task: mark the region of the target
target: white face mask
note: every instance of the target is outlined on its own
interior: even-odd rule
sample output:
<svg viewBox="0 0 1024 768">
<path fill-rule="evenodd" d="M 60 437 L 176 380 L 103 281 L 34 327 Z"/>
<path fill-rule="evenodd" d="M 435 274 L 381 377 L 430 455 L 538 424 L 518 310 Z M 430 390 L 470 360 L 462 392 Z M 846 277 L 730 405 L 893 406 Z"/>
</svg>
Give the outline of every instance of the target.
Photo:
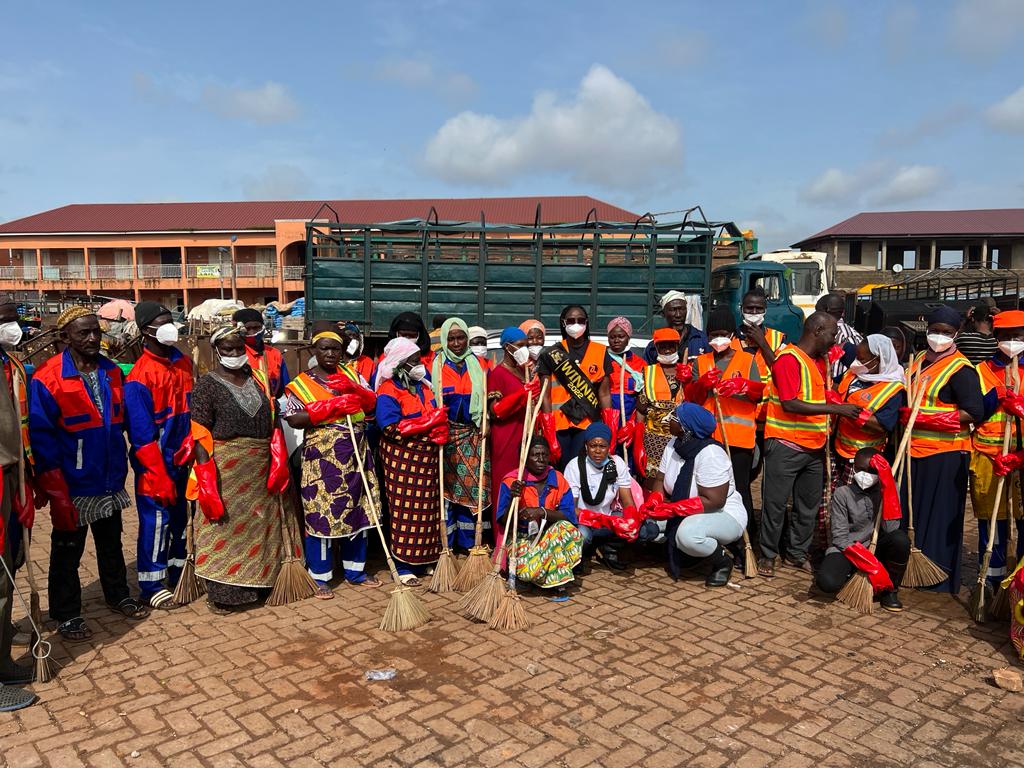
<svg viewBox="0 0 1024 768">
<path fill-rule="evenodd" d="M 353 356 L 357 355 L 360 350 L 360 342 L 356 339 L 351 339 L 346 347 L 346 351 L 348 355 Z"/>
<path fill-rule="evenodd" d="M 412 367 L 409 371 L 409 377 L 414 381 L 422 381 L 426 376 L 426 368 L 424 364 L 419 364 Z"/>
<path fill-rule="evenodd" d="M 231 370 L 236 370 L 241 368 L 247 364 L 248 360 L 247 355 L 233 356 L 225 356 L 219 354 L 220 364 L 225 368 Z"/>
<path fill-rule="evenodd" d="M 179 337 L 177 326 L 173 323 L 166 323 L 158 327 L 154 335 L 156 340 L 160 343 L 166 345 L 170 345 L 176 343 Z"/>
<path fill-rule="evenodd" d="M 1012 340 L 1007 341 L 1003 341 L 998 344 L 1000 350 L 1006 355 L 1011 358 L 1019 356 L 1024 350 L 1024 341 Z M 2 327 L 0 327 L 0 333 L 2 333 Z M 2 341 L 2 337 L 0 337 L 0 341 Z"/>
<path fill-rule="evenodd" d="M 479 358 L 485 358 L 487 355 L 487 345 L 475 345 L 470 347 L 471 350 L 474 355 Z"/>
<path fill-rule="evenodd" d="M 744 323 L 751 326 L 759 326 L 763 323 L 765 315 L 764 313 L 742 313 L 742 318 Z"/>
<path fill-rule="evenodd" d="M 954 341 L 953 337 L 937 333 L 928 333 L 926 338 L 929 346 L 934 352 L 943 352 L 953 345 Z"/>
<path fill-rule="evenodd" d="M 18 322 L 12 321 L 6 323 L 0 324 L 0 346 L 14 348 L 21 342 L 23 332 Z"/>
<path fill-rule="evenodd" d="M 517 348 L 513 348 L 511 355 L 516 364 L 520 366 L 525 365 L 531 356 L 531 350 L 527 347 L 519 347 Z"/>
<path fill-rule="evenodd" d="M 725 351 L 731 344 L 731 337 L 723 337 L 721 336 L 710 339 L 709 342 L 710 346 L 717 352 Z"/>
<path fill-rule="evenodd" d="M 543 345 L 530 345 L 526 348 L 528 351 L 529 357 L 535 360 L 539 358 L 539 356 L 543 350 Z"/>
<path fill-rule="evenodd" d="M 662 364 L 675 364 L 678 362 L 679 358 L 678 352 L 674 352 L 669 354 L 663 354 L 659 353 L 657 357 L 658 362 Z"/>
<path fill-rule="evenodd" d="M 584 335 L 586 331 L 586 323 L 574 323 L 572 324 L 565 324 L 565 330 L 567 335 L 574 339 L 578 339 Z"/>
<path fill-rule="evenodd" d="M 861 471 L 856 471 L 853 476 L 853 478 L 857 485 L 863 490 L 867 490 L 878 483 L 878 475 L 873 473 Z"/>
<path fill-rule="evenodd" d="M 850 364 L 849 369 L 855 376 L 860 377 L 869 373 L 868 366 L 860 361 L 859 360 L 855 360 Z"/>
</svg>

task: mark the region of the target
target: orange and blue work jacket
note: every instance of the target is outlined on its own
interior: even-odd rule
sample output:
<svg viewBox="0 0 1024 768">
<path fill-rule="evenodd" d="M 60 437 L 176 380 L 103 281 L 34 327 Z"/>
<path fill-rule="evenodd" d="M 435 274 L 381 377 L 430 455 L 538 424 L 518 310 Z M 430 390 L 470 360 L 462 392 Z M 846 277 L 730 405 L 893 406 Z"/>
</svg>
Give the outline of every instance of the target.
<svg viewBox="0 0 1024 768">
<path fill-rule="evenodd" d="M 472 394 L 472 383 L 467 362 L 454 362 L 446 359 L 441 369 L 441 391 L 443 404 L 447 411 L 449 421 L 456 423 L 472 424 L 473 420 L 470 413 L 470 406 Z"/>
<path fill-rule="evenodd" d="M 407 418 L 419 417 L 423 412 L 434 408 L 434 397 L 428 379 L 413 384 L 415 391 L 407 390 L 393 379 L 388 379 L 380 383 L 377 390 L 376 419 L 378 426 L 382 430 Z"/>
<path fill-rule="evenodd" d="M 125 380 L 124 393 L 126 426 L 130 445 L 133 451 L 158 440 L 166 468 L 173 469 L 173 457 L 190 431 L 190 401 L 193 384 L 192 361 L 173 347 L 167 359 L 145 349 Z M 141 467 L 135 466 L 137 472 Z"/>
<path fill-rule="evenodd" d="M 269 345 L 265 345 L 261 355 L 246 343 L 245 349 L 249 364 L 254 371 L 259 370 L 263 372 L 267 379 L 271 396 L 275 399 L 283 395 L 286 386 L 290 380 L 289 372 L 280 351 Z"/>
<path fill-rule="evenodd" d="M 124 489 L 128 465 L 124 429 L 124 379 L 120 368 L 102 355 L 98 359 L 97 375 L 103 411 L 101 415 L 94 402 L 87 385 L 73 362 L 69 349 L 47 361 L 35 371 L 30 387 L 29 429 L 36 471 L 40 474 L 55 468 L 60 469 L 73 496 L 93 496 L 113 494 Z"/>
</svg>

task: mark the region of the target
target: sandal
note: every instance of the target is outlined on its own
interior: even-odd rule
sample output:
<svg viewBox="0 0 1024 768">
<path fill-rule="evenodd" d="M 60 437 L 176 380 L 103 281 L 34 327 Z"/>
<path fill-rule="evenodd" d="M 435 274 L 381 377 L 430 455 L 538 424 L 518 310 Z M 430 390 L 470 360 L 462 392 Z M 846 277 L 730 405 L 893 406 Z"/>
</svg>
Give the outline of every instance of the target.
<svg viewBox="0 0 1024 768">
<path fill-rule="evenodd" d="M 206 602 L 208 608 L 212 614 L 221 616 L 230 615 L 233 611 L 228 607 L 220 605 L 209 599 Z"/>
<path fill-rule="evenodd" d="M 148 603 L 150 607 L 157 610 L 168 611 L 176 610 L 184 606 L 175 601 L 172 593 L 169 590 L 163 589 L 149 597 Z"/>
<path fill-rule="evenodd" d="M 403 586 L 417 587 L 421 586 L 421 581 L 415 574 L 399 574 L 399 580 Z"/>
<path fill-rule="evenodd" d="M 314 595 L 315 598 L 321 600 L 327 600 L 334 599 L 335 595 L 328 584 L 317 582 L 317 589 Z"/>
<path fill-rule="evenodd" d="M 382 584 L 381 580 L 376 575 L 368 575 L 360 581 L 349 582 L 352 586 L 368 588 L 376 588 L 381 586 Z"/>
<path fill-rule="evenodd" d="M 70 642 L 83 642 L 91 639 L 93 634 L 86 624 L 84 618 L 77 617 L 59 624 L 57 630 L 61 637 Z"/>
<path fill-rule="evenodd" d="M 765 578 L 774 578 L 775 574 L 775 558 L 762 557 L 757 560 L 757 574 Z"/>
<path fill-rule="evenodd" d="M 813 575 L 813 567 L 809 559 L 798 562 L 787 558 L 783 561 L 787 566 Z"/>
<path fill-rule="evenodd" d="M 133 598 L 127 597 L 119 602 L 116 606 L 113 605 L 109 606 L 127 618 L 133 620 L 140 620 L 149 616 L 149 610 Z"/>
</svg>

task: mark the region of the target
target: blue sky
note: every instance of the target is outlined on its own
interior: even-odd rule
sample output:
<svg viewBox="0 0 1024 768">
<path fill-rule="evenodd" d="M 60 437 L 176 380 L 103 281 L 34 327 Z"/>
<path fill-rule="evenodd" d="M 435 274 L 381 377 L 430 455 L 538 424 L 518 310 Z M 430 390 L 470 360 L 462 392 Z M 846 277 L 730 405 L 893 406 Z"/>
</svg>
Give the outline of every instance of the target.
<svg viewBox="0 0 1024 768">
<path fill-rule="evenodd" d="M 6 3 L 0 63 L 0 221 L 73 202 L 252 199 L 589 194 L 640 212 L 663 212 L 701 204 L 710 219 L 731 219 L 757 230 L 763 248 L 780 247 L 862 210 L 1024 207 L 1024 0 L 935 0 L 931 2 L 649 2 L 632 6 L 618 2 L 281 2 L 51 3 Z"/>
</svg>

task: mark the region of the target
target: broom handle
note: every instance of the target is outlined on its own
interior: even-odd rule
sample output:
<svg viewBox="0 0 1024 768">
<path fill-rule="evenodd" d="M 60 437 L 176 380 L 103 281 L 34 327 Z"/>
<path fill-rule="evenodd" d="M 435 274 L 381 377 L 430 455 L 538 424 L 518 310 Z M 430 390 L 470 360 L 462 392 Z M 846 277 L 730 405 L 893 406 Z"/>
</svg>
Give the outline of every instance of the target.
<svg viewBox="0 0 1024 768">
<path fill-rule="evenodd" d="M 913 505 L 912 482 L 912 474 L 910 470 L 910 463 L 907 461 L 901 469 L 904 476 L 900 482 L 901 488 L 905 481 L 907 490 L 908 526 L 908 536 L 912 549 L 915 548 L 915 534 L 913 522 Z M 910 378 L 907 389 L 908 398 L 913 401 L 916 395 L 913 378 Z"/>
<path fill-rule="evenodd" d="M 485 392 L 481 431 L 481 449 L 480 466 L 478 474 L 478 492 L 474 538 L 474 548 L 482 547 L 483 512 L 483 501 L 485 469 L 487 453 L 488 431 L 488 400 Z"/>
<path fill-rule="evenodd" d="M 904 459 L 909 452 L 910 444 L 913 428 L 917 418 L 926 389 L 928 378 L 926 377 L 922 380 L 920 389 L 916 395 L 901 442 L 897 450 L 893 470 L 894 474 L 898 472 L 902 466 Z"/>
<path fill-rule="evenodd" d="M 370 484 L 368 482 L 360 449 L 357 440 L 352 420 L 350 415 L 346 415 L 346 421 L 356 460 L 358 471 L 360 475 L 371 518 L 379 536 L 393 581 L 397 585 L 401 586 L 401 582 L 396 565 L 391 554 L 383 531 Z"/>
<path fill-rule="evenodd" d="M 982 566 L 979 570 L 978 582 L 979 588 L 983 586 L 991 560 L 997 528 L 997 522 L 1000 504 L 1007 475 L 1001 475 L 997 477 L 993 506 L 988 526 L 988 539 L 983 559 Z M 1018 374 L 1018 361 L 1015 356 L 1011 361 L 1011 368 L 1004 373 L 1004 383 L 1012 383 L 1015 393 L 1019 395 L 1020 381 Z M 1011 437 L 1013 422 L 1008 413 L 1003 430 L 1002 454 L 1008 454 Z"/>
<path fill-rule="evenodd" d="M 447 526 L 447 518 L 445 506 L 444 483 L 444 453 L 445 445 L 438 445 L 438 454 L 439 462 L 438 471 L 440 536 L 442 552 L 446 552 L 449 550 Z"/>
<path fill-rule="evenodd" d="M 625 404 L 625 389 L 626 349 L 623 352 L 623 361 L 620 367 L 619 385 L 620 407 L 620 427 L 625 427 L 626 423 Z M 623 459 L 628 463 L 628 456 L 626 446 L 622 445 L 622 453 Z"/>
</svg>

